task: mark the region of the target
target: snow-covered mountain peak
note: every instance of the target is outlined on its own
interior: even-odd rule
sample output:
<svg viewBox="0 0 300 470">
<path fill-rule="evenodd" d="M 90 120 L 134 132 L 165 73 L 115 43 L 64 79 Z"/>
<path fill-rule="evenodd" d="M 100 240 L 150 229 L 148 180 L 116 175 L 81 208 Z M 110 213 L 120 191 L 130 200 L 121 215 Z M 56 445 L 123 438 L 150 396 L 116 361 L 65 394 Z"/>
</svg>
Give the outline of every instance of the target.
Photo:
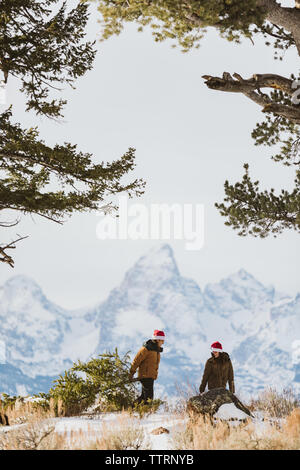
<svg viewBox="0 0 300 470">
<path fill-rule="evenodd" d="M 177 265 L 174 256 L 173 250 L 169 244 L 165 243 L 156 247 L 152 247 L 146 254 L 139 258 L 135 265 L 139 265 L 140 267 L 144 267 L 145 269 L 150 268 L 152 269 L 156 267 L 174 270 L 178 272 Z"/>
<path fill-rule="evenodd" d="M 124 280 L 125 286 L 129 283 L 132 286 L 144 286 L 148 288 L 155 287 L 171 280 L 174 280 L 180 277 L 179 271 L 175 260 L 172 248 L 167 244 L 165 243 L 149 250 L 144 256 L 140 257 L 133 267 L 126 272 Z"/>
<path fill-rule="evenodd" d="M 243 268 L 242 268 L 235 274 L 240 277 L 241 280 L 244 280 L 253 279 L 253 276 L 249 273 Z"/>
<path fill-rule="evenodd" d="M 48 301 L 41 288 L 33 278 L 25 275 L 19 274 L 8 279 L 0 288 L 0 318 L 2 313 L 7 311 L 14 312 L 18 316 L 22 313 L 28 312 L 32 317 L 35 311 L 38 317 L 42 315 L 41 306 L 43 306 L 47 308 Z"/>
<path fill-rule="evenodd" d="M 230 284 L 228 283 L 239 285 L 248 288 L 254 288 L 252 287 L 259 288 L 263 288 L 264 286 L 251 274 L 244 269 L 242 268 L 221 281 L 224 284 Z"/>
<path fill-rule="evenodd" d="M 97 341 L 94 337 L 99 335 L 99 331 L 86 324 L 85 319 L 76 315 L 71 317 L 71 312 L 65 310 L 49 300 L 35 280 L 28 276 L 19 274 L 10 278 L 0 288 L 1 297 L 0 302 L 0 340 L 6 343 L 6 360 L 15 367 L 20 368 L 23 373 L 33 377 L 38 374 L 45 372 L 50 376 L 58 373 L 71 364 L 71 360 L 85 357 L 92 352 Z"/>
<path fill-rule="evenodd" d="M 1 290 L 2 296 L 5 295 L 10 296 L 12 293 L 14 296 L 23 294 L 35 296 L 36 295 L 41 295 L 42 291 L 39 285 L 32 277 L 23 274 L 19 274 L 10 278 L 1 286 Z"/>
<path fill-rule="evenodd" d="M 25 316 L 29 322 L 33 320 L 44 321 L 56 321 L 56 319 L 66 317 L 65 311 L 60 307 L 48 300 L 38 283 L 32 278 L 23 274 L 19 274 L 8 279 L 0 288 L 0 317 L 3 316 L 8 321 L 12 321 L 12 319 L 19 319 L 23 316 Z M 6 316 L 9 311 L 9 318 Z"/>
<path fill-rule="evenodd" d="M 276 292 L 273 286 L 266 287 L 253 276 L 244 269 L 240 269 L 240 270 L 223 279 L 217 283 L 208 284 L 205 289 L 204 293 L 207 300 L 213 311 L 218 311 L 223 316 L 229 316 L 233 313 L 242 310 L 251 310 L 259 308 L 260 309 L 273 303 L 275 299 Z"/>
</svg>

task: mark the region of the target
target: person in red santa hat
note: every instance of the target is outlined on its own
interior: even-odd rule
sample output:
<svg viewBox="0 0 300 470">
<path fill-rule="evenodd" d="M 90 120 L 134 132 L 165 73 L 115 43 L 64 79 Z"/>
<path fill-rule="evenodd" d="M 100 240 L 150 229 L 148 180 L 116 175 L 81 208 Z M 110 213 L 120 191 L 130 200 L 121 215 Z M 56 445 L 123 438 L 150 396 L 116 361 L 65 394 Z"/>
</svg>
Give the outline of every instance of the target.
<svg viewBox="0 0 300 470">
<path fill-rule="evenodd" d="M 153 400 L 154 392 L 154 380 L 157 380 L 160 360 L 160 355 L 163 350 L 162 345 L 165 340 L 165 332 L 158 330 L 154 330 L 152 338 L 145 342 L 136 355 L 132 363 L 130 370 L 130 380 L 132 380 L 137 368 L 138 370 L 138 378 L 142 384 L 142 393 L 135 403 L 140 404 L 142 401 Z"/>
<path fill-rule="evenodd" d="M 229 385 L 229 390 L 233 393 L 235 393 L 234 376 L 232 364 L 228 353 L 223 352 L 222 344 L 217 341 L 211 344 L 211 355 L 212 357 L 207 360 L 204 371 L 200 387 L 198 392 L 203 393 L 205 390 L 207 384 L 209 390 L 216 388 L 226 388 L 227 381 Z"/>
</svg>

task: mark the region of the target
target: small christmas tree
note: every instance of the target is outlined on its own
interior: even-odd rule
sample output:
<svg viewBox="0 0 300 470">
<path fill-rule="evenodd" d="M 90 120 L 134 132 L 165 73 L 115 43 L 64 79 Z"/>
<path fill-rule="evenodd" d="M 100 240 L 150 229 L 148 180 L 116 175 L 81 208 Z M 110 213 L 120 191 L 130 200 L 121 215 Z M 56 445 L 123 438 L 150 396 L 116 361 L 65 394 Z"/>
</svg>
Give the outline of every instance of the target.
<svg viewBox="0 0 300 470">
<path fill-rule="evenodd" d="M 97 398 L 99 402 L 98 409 L 121 410 L 130 407 L 138 394 L 134 383 L 129 381 L 129 375 L 130 361 L 128 351 L 121 359 L 116 348 L 113 353 L 108 352 L 90 360 L 86 363 L 79 361 L 56 380 L 54 382 L 55 385 L 50 389 L 49 394 L 50 399 L 55 402 L 58 411 L 58 403 L 62 403 L 64 410 L 63 415 L 69 415 L 76 414 L 83 411 L 95 403 Z"/>
</svg>

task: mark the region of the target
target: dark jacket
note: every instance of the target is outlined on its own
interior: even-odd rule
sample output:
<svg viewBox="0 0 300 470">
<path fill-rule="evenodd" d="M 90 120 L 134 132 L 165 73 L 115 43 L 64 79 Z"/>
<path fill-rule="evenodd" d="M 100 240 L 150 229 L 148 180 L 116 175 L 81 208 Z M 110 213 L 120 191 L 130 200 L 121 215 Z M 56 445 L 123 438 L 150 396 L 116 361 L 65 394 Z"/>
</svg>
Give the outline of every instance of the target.
<svg viewBox="0 0 300 470">
<path fill-rule="evenodd" d="M 133 376 L 138 368 L 138 378 L 151 378 L 155 380 L 157 379 L 160 360 L 160 354 L 163 350 L 156 342 L 152 340 L 147 340 L 142 347 L 138 352 L 133 361 L 131 367 L 130 371 L 130 375 Z"/>
<path fill-rule="evenodd" d="M 229 385 L 229 389 L 233 394 L 235 391 L 234 380 L 234 376 L 232 364 L 228 353 L 222 352 L 216 359 L 212 354 L 211 358 L 207 360 L 204 371 L 201 384 L 199 389 L 200 393 L 204 392 L 207 383 L 208 385 L 208 390 L 216 388 L 226 388 L 227 381 Z"/>
</svg>

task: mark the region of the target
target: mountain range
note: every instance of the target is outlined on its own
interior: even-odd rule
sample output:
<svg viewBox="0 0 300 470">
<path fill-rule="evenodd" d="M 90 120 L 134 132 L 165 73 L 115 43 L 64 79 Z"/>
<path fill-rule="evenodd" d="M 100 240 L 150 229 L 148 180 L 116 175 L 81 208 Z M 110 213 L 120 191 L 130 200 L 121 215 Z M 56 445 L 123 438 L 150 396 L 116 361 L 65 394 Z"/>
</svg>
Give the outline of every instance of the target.
<svg viewBox="0 0 300 470">
<path fill-rule="evenodd" d="M 5 358 L 0 356 L 0 392 L 15 394 L 30 394 L 48 390 L 52 380 L 69 367 L 78 359 L 85 360 L 117 347 L 121 354 L 130 351 L 132 358 L 144 341 L 150 337 L 154 329 L 164 329 L 166 336 L 156 388 L 157 395 L 176 395 L 183 384 L 199 385 L 206 360 L 210 357 L 210 344 L 218 339 L 231 357 L 235 373 L 236 392 L 243 397 L 253 395 L 270 386 L 278 389 L 291 388 L 300 393 L 300 293 L 293 297 L 277 291 L 273 286 L 265 286 L 243 268 L 218 282 L 208 284 L 202 289 L 195 281 L 180 274 L 172 248 L 167 244 L 159 244 L 144 255 L 126 272 L 120 285 L 114 288 L 105 300 L 91 307 L 69 310 L 64 309 L 49 300 L 37 282 L 27 275 L 14 275 L 0 287 L 0 339 L 5 345 Z"/>
</svg>

